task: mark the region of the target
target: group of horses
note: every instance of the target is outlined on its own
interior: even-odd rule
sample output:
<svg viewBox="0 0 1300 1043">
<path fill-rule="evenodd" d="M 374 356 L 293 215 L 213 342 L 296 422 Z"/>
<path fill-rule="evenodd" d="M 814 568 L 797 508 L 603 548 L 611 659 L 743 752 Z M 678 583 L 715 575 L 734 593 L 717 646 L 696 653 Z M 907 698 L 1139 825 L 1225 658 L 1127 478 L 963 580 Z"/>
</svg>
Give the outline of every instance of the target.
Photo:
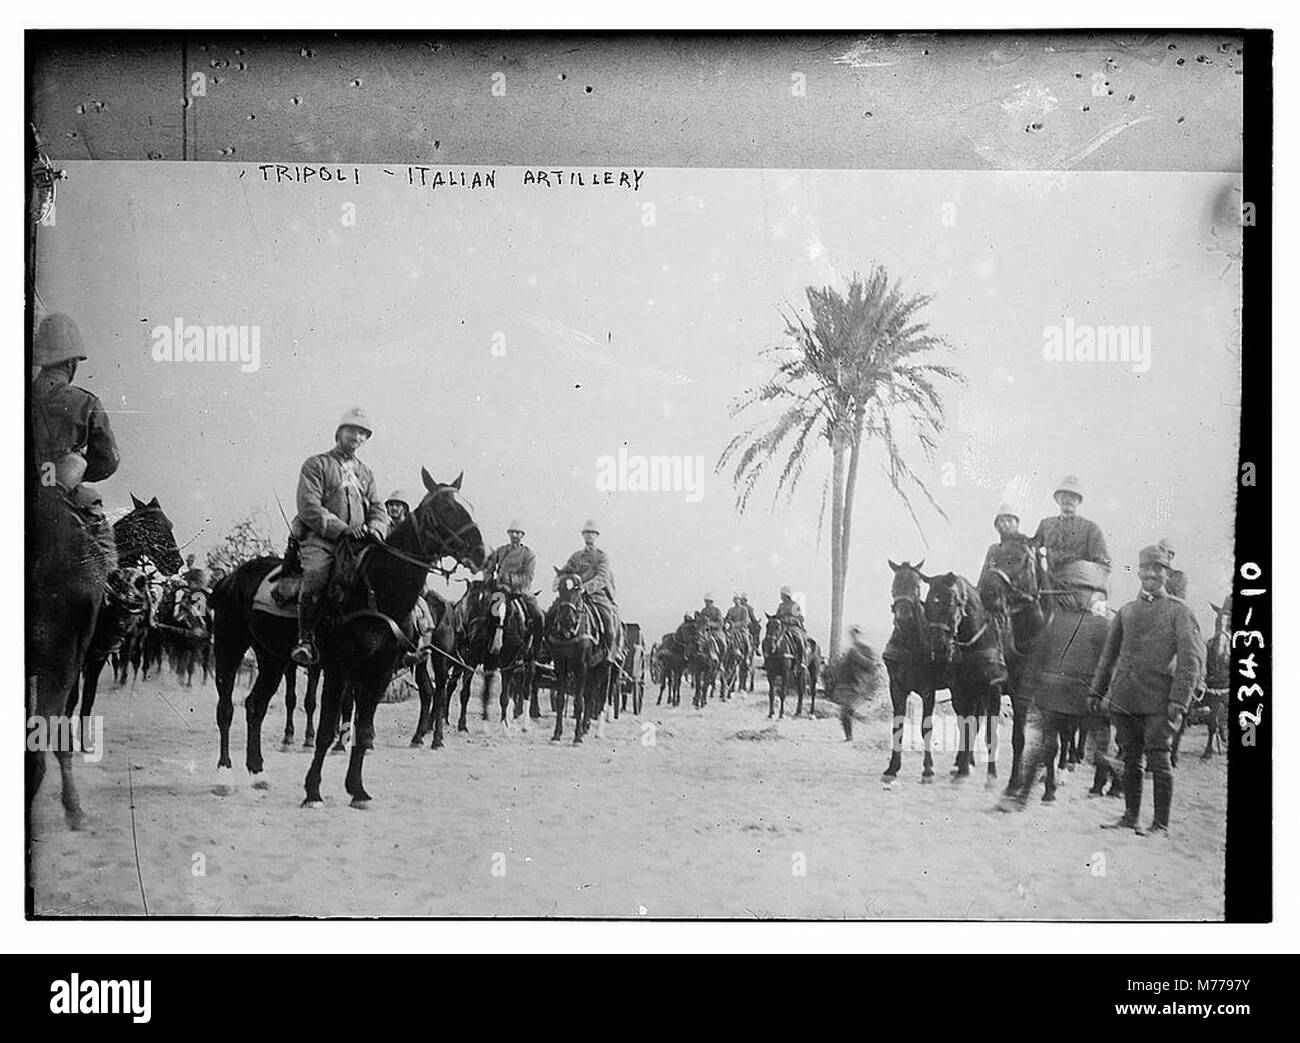
<svg viewBox="0 0 1300 1043">
<path fill-rule="evenodd" d="M 1012 712 L 1012 757 L 1006 790 L 1013 793 L 1021 783 L 1027 717 L 1034 695 L 1030 653 L 1046 654 L 1048 661 L 1066 650 L 1035 647 L 1048 636 L 1053 612 L 1064 611 L 1076 592 L 1040 589 L 1033 552 L 1026 547 L 1022 556 L 985 571 L 978 586 L 954 572 L 927 576 L 919 564 L 887 562 L 893 572 L 891 595 L 893 629 L 883 655 L 888 674 L 893 714 L 891 754 L 882 778 L 891 782 L 901 771 L 904 726 L 908 697 L 915 693 L 922 702 L 923 781 L 933 780 L 932 732 L 936 690 L 949 690 L 952 710 L 961 724 L 952 776 L 956 782 L 970 776 L 981 731 L 987 750 L 988 785 L 997 782 L 998 739 L 1003 695 L 1010 697 Z M 1229 612 L 1217 605 L 1215 634 L 1207 643 L 1207 682 L 1182 725 L 1206 723 L 1209 730 L 1203 758 L 1212 756 L 1214 742 L 1225 740 Z M 1083 759 L 1085 721 L 1081 719 L 1060 734 L 1060 760 L 1047 764 L 1049 790 L 1054 788 L 1053 769 L 1072 766 Z M 1120 780 L 1112 774 L 1112 792 Z"/>
<path fill-rule="evenodd" d="M 728 700 L 738 691 L 754 691 L 757 655 L 761 656 L 769 690 L 769 717 L 784 716 L 786 695 L 792 692 L 797 699 L 795 716 L 802 714 L 805 695 L 809 700 L 808 714 L 814 714 L 817 683 L 821 667 L 821 653 L 815 640 L 807 636 L 802 627 L 782 615 L 769 615 L 761 639 L 748 621 L 726 620 L 717 626 L 698 612 L 684 616 L 682 623 L 653 646 L 650 655 L 651 680 L 659 685 L 658 706 L 667 694 L 669 707 L 680 706 L 682 680 L 689 680 L 693 692 L 692 707 L 702 710 L 715 693 L 722 702 Z"/>
</svg>

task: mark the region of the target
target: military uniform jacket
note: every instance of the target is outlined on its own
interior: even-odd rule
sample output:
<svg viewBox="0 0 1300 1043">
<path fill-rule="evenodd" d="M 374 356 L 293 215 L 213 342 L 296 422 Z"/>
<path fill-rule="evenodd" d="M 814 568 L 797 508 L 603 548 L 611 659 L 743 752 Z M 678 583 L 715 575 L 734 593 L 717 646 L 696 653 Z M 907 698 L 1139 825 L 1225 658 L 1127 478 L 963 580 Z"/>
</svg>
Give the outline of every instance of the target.
<svg viewBox="0 0 1300 1043">
<path fill-rule="evenodd" d="M 752 621 L 750 611 L 745 605 L 734 605 L 727 610 L 724 619 L 725 622 L 734 623 L 738 623 L 749 626 Z"/>
<path fill-rule="evenodd" d="M 1046 549 L 1048 569 L 1053 572 L 1068 562 L 1082 560 L 1108 566 L 1111 562 L 1104 538 L 1099 526 L 1091 520 L 1076 515 L 1071 517 L 1060 516 L 1045 518 L 1041 521 L 1033 538 L 1033 543 Z"/>
<path fill-rule="evenodd" d="M 342 458 L 336 450 L 309 457 L 302 466 L 297 489 L 297 515 L 308 531 L 333 542 L 352 524 L 371 524 L 382 536 L 388 532 L 389 518 L 382 502 L 379 498 L 373 473 L 366 464 L 354 457 L 352 477 L 347 476 Z"/>
<path fill-rule="evenodd" d="M 489 557 L 484 570 L 486 575 L 493 577 L 498 584 L 512 591 L 524 593 L 529 592 L 534 580 L 535 566 L 535 555 L 527 546 L 521 544 L 517 547 L 512 544 L 506 544 L 495 549 Z"/>
<path fill-rule="evenodd" d="M 1093 681 L 1096 694 L 1106 696 L 1107 707 L 1113 712 L 1135 715 L 1165 713 L 1171 701 L 1186 708 L 1204 672 L 1204 651 L 1198 625 L 1190 608 L 1179 599 L 1165 595 L 1149 600 L 1140 598 L 1123 606 L 1112 620 Z"/>
<path fill-rule="evenodd" d="M 723 617 L 720 609 L 716 605 L 703 607 L 698 614 L 700 619 L 711 626 L 720 627 L 723 621 Z"/>
<path fill-rule="evenodd" d="M 44 372 L 33 382 L 31 399 L 34 461 L 38 474 L 44 464 L 57 462 L 70 452 L 79 452 L 86 459 L 86 469 L 82 480 L 88 482 L 102 481 L 116 472 L 120 459 L 108 418 L 99 399 L 92 393 L 69 383 L 65 374 Z"/>
<path fill-rule="evenodd" d="M 1086 701 L 1109 633 L 1109 621 L 1090 612 L 1057 604 L 1048 626 L 1035 639 L 1024 674 L 1028 694 L 1039 709 L 1070 715 L 1082 716 L 1088 713 Z"/>
<path fill-rule="evenodd" d="M 604 592 L 612 603 L 615 598 L 614 579 L 608 557 L 600 548 L 589 549 L 584 547 L 571 555 L 562 571 L 581 575 L 585 590 L 589 593 Z"/>
</svg>

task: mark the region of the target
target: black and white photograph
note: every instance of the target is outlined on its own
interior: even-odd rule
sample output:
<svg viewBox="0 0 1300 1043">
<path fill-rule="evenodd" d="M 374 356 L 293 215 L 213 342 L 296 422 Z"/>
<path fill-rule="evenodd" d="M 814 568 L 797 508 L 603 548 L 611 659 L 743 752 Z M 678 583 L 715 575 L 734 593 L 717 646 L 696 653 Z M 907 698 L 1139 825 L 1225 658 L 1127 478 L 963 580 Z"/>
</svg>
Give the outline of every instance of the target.
<svg viewBox="0 0 1300 1043">
<path fill-rule="evenodd" d="M 1270 432 L 1243 428 L 1271 400 L 1266 223 L 1271 219 L 1271 34 L 1261 30 L 1132 29 L 699 33 L 29 30 L 26 36 L 25 912 L 38 921 L 159 917 L 1168 922 L 1269 920 L 1272 762 Z"/>
</svg>

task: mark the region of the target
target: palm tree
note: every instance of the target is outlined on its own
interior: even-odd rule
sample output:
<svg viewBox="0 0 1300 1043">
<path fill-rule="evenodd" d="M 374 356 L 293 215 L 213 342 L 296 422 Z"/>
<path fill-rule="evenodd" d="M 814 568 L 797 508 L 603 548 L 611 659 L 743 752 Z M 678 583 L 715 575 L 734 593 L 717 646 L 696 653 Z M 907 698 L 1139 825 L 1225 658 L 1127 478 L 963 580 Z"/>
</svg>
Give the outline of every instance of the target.
<svg viewBox="0 0 1300 1043">
<path fill-rule="evenodd" d="M 761 352 L 776 362 L 776 371 L 768 381 L 731 402 L 731 416 L 763 407 L 764 419 L 735 436 L 720 455 L 716 472 L 733 462 L 737 510 L 744 512 L 759 481 L 773 463 L 782 463 L 773 499 L 774 509 L 783 491 L 791 501 L 815 445 L 826 445 L 831 451 L 831 607 L 830 656 L 839 654 L 856 485 L 864 446 L 875 442 L 884 452 L 883 466 L 893 490 L 903 500 L 924 542 L 925 537 L 908 491 L 913 485 L 946 520 L 921 477 L 905 462 L 902 443 L 908 427 L 926 458 L 932 460 L 938 437 L 944 429 L 944 405 L 935 381 L 966 382 L 962 374 L 947 366 L 922 360 L 918 357 L 950 345 L 916 317 L 934 298 L 930 295 L 904 293 L 898 280 L 891 285 L 887 270 L 876 264 L 865 278 L 854 272 L 843 295 L 834 287 L 806 289 L 810 318 L 786 311 L 786 343 Z M 818 521 L 819 532 L 824 518 L 827 491 L 824 486 Z"/>
</svg>

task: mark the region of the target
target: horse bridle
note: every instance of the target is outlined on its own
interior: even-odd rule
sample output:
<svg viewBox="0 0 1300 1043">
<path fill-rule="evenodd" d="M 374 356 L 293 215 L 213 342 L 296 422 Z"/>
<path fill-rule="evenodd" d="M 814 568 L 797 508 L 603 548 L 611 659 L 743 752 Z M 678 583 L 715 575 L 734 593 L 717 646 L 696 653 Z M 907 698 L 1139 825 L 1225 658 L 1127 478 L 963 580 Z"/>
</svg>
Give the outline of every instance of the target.
<svg viewBox="0 0 1300 1043">
<path fill-rule="evenodd" d="M 446 579 L 450 579 L 456 568 L 445 569 L 438 563 L 441 558 L 452 556 L 458 550 L 457 566 L 472 567 L 465 559 L 464 537 L 478 527 L 471 516 L 464 524 L 456 528 L 444 525 L 435 513 L 431 520 L 432 537 L 441 540 L 444 546 L 453 550 L 431 554 L 426 546 L 422 526 L 415 522 L 418 507 L 408 517 L 420 557 L 406 553 L 382 540 L 374 544 L 387 553 L 403 561 L 440 574 Z M 432 494 L 436 496 L 456 492 L 452 487 L 444 487 Z"/>
</svg>

